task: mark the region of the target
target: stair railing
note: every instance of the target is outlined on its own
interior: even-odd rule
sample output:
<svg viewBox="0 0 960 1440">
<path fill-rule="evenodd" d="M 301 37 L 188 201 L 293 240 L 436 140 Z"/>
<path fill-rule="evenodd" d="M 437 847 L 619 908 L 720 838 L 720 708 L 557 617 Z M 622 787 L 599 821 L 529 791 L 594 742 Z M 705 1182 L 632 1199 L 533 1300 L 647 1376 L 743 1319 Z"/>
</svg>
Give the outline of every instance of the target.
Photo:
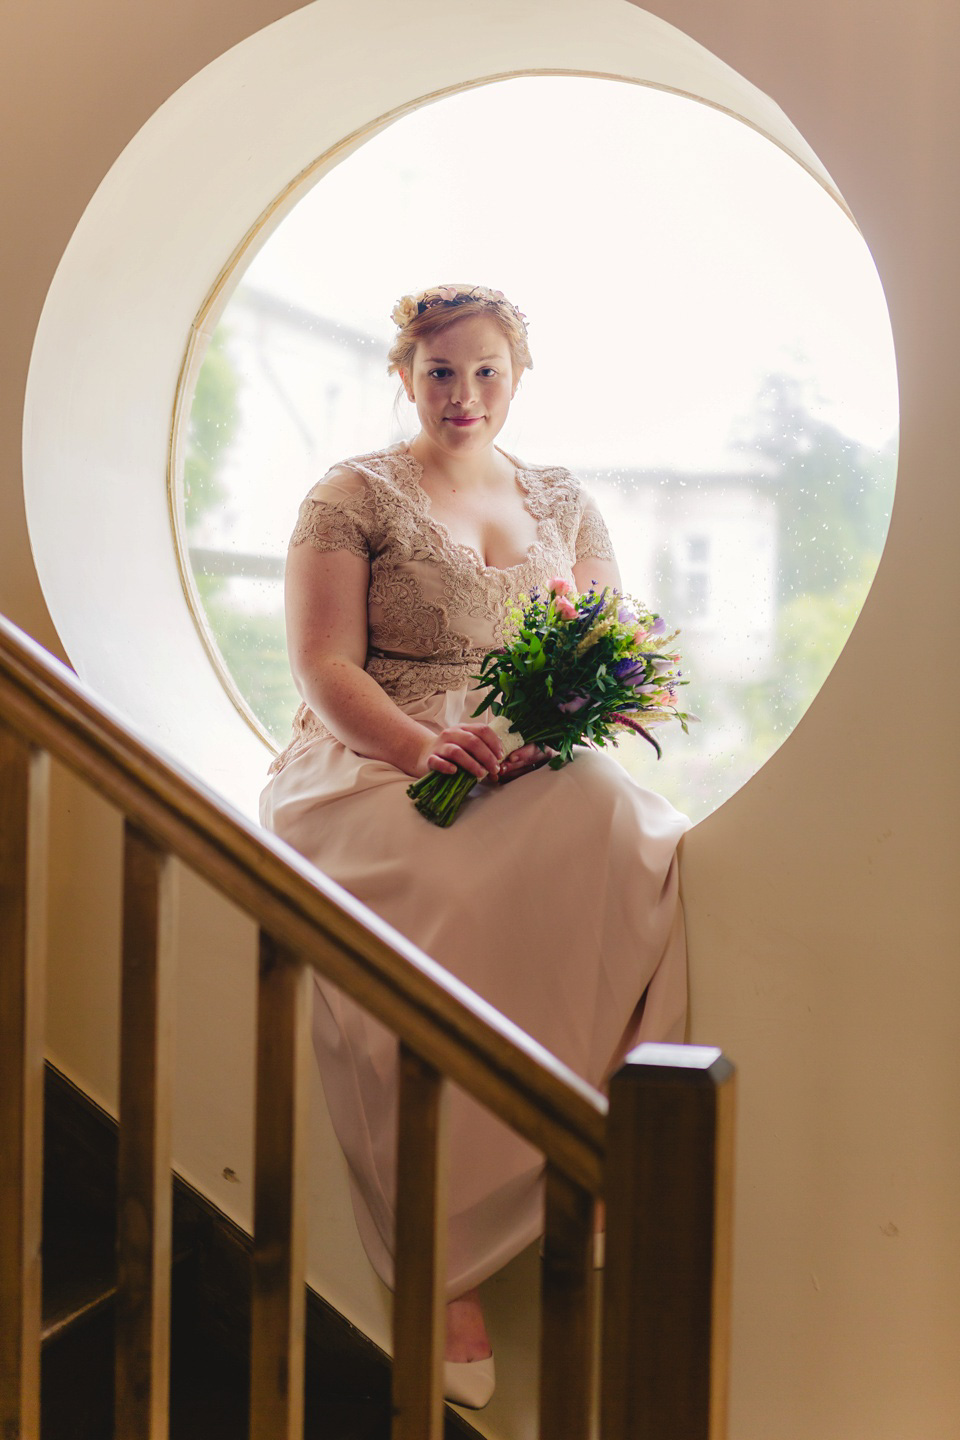
<svg viewBox="0 0 960 1440">
<path fill-rule="evenodd" d="M 0 617 L 0 1436 L 40 1440 L 42 1106 L 48 756 L 54 756 L 124 814 L 115 1440 L 164 1440 L 168 1433 L 171 1237 L 171 1144 L 174 856 L 253 918 L 260 928 L 256 1080 L 255 1196 L 251 1363 L 251 1440 L 300 1440 L 303 1430 L 306 1215 L 305 1148 L 312 974 L 334 983 L 400 1037 L 395 1316 L 392 1440 L 441 1440 L 444 1247 L 444 1093 L 452 1080 L 545 1155 L 545 1234 L 541 1300 L 540 1435 L 546 1440 L 586 1440 L 594 1431 L 592 1226 L 596 1199 L 607 1201 L 607 1231 L 599 1399 L 602 1440 L 724 1440 L 730 1269 L 733 1070 L 719 1051 L 697 1047 L 640 1046 L 611 1081 L 609 1101 L 365 907 L 158 752 L 27 636 Z"/>
</svg>

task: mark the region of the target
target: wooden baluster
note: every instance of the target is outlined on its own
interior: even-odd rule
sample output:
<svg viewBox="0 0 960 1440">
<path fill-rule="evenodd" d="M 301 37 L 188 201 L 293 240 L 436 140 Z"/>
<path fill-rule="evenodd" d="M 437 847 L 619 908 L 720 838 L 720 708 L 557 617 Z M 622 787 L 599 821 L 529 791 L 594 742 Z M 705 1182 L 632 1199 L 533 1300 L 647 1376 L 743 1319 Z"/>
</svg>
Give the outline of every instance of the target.
<svg viewBox="0 0 960 1440">
<path fill-rule="evenodd" d="M 255 1192 L 252 1318 L 250 1440 L 301 1440 L 303 1432 L 306 1258 L 306 1157 L 312 973 L 299 957 L 261 930 L 257 1038 Z"/>
<path fill-rule="evenodd" d="M 394 1351 L 392 1440 L 441 1440 L 443 1432 L 442 1369 L 446 1255 L 446 1231 L 444 1157 L 445 1105 L 444 1082 L 439 1072 L 402 1044 L 400 1058 L 393 1334 Z"/>
<path fill-rule="evenodd" d="M 636 1048 L 611 1081 L 606 1179 L 607 1227 L 604 1290 L 601 1402 L 603 1440 L 721 1440 L 726 1435 L 730 1286 L 734 1097 L 734 1069 L 718 1049 L 648 1044 Z"/>
<path fill-rule="evenodd" d="M 14 732 L 0 724 L 0 1050 L 0 1434 L 40 1440 L 41 1236 L 43 1141 L 43 1058 L 49 757 L 33 749 Z"/>
<path fill-rule="evenodd" d="M 171 1128 L 176 871 L 173 859 L 128 820 L 124 835 L 123 912 L 120 1059 L 120 1120 L 118 1170 L 118 1272 L 115 1415 L 117 1440 L 164 1440 L 168 1431 L 171 1256 Z"/>
<path fill-rule="evenodd" d="M 548 1164 L 546 1174 L 544 1254 L 542 1268 L 539 1431 L 542 1440 L 588 1440 L 591 1430 L 593 1332 L 593 1238 L 595 1197 Z"/>
</svg>

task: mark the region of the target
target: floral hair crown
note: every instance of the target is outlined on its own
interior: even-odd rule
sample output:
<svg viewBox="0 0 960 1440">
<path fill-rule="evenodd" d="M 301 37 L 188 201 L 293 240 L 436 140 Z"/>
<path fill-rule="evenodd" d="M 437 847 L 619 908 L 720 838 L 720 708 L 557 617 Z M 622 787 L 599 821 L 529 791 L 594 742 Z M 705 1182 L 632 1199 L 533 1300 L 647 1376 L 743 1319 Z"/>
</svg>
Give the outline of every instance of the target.
<svg viewBox="0 0 960 1440">
<path fill-rule="evenodd" d="M 404 295 L 394 306 L 390 317 L 401 330 L 421 313 L 438 306 L 453 306 L 473 301 L 510 311 L 519 321 L 525 334 L 527 330 L 526 316 L 504 296 L 503 292 L 482 286 L 463 287 L 456 285 L 445 285 L 424 290 L 417 295 Z"/>
</svg>

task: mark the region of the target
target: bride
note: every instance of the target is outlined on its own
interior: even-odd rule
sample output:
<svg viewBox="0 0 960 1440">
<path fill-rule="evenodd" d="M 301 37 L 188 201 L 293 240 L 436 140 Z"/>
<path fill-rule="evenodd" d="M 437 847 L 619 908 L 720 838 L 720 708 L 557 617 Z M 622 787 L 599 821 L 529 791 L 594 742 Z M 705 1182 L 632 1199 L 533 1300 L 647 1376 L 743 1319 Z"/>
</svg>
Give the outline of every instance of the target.
<svg viewBox="0 0 960 1440">
<path fill-rule="evenodd" d="M 559 575 L 581 589 L 622 585 L 608 533 L 595 504 L 565 467 L 528 465 L 495 445 L 524 370 L 532 367 L 524 315 L 497 290 L 447 284 L 401 298 L 391 314 L 399 330 L 387 360 L 419 415 L 414 439 L 347 459 L 329 471 L 305 497 L 291 541 L 286 570 L 287 630 L 291 668 L 302 699 L 290 744 L 274 763 L 260 802 L 263 822 L 591 1082 L 600 1087 L 638 1040 L 682 1040 L 686 998 L 684 933 L 677 891 L 676 845 L 689 822 L 661 797 L 639 785 L 606 753 L 584 748 L 559 772 L 544 767 L 548 755 L 527 744 L 503 760 L 498 737 L 481 714 L 471 678 L 486 651 L 500 643 L 506 603 Z M 542 1226 L 541 1156 L 476 1103 L 454 1089 L 449 1110 L 449 1216 L 445 1387 L 448 1398 L 479 1408 L 494 1386 L 493 1358 L 477 1286 L 536 1238 Z M 387 1285 L 392 1285 L 397 1049 L 395 1037 L 332 987 L 318 979 L 313 1040 L 333 1123 L 346 1156 L 358 1229 L 370 1260 Z M 431 826 L 405 794 L 412 778 L 461 766 L 481 779 L 451 831 Z"/>
</svg>

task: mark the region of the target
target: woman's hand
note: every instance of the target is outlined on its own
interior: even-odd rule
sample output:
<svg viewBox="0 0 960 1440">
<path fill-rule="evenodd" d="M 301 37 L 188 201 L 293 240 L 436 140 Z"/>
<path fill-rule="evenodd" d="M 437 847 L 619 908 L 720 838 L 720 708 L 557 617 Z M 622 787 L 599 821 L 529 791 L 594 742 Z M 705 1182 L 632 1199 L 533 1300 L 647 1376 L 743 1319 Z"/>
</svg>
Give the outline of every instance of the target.
<svg viewBox="0 0 960 1440">
<path fill-rule="evenodd" d="M 488 724 L 466 721 L 459 725 L 447 727 L 437 735 L 431 735 L 420 753 L 414 773 L 418 779 L 433 770 L 446 774 L 454 774 L 459 767 L 474 775 L 479 780 L 490 779 L 496 782 L 503 753 L 501 742 L 495 732 Z"/>
<path fill-rule="evenodd" d="M 542 747 L 534 743 L 521 746 L 511 753 L 500 767 L 499 778 L 501 784 L 508 783 L 523 774 L 547 764 L 558 752 L 549 747 Z"/>
</svg>

